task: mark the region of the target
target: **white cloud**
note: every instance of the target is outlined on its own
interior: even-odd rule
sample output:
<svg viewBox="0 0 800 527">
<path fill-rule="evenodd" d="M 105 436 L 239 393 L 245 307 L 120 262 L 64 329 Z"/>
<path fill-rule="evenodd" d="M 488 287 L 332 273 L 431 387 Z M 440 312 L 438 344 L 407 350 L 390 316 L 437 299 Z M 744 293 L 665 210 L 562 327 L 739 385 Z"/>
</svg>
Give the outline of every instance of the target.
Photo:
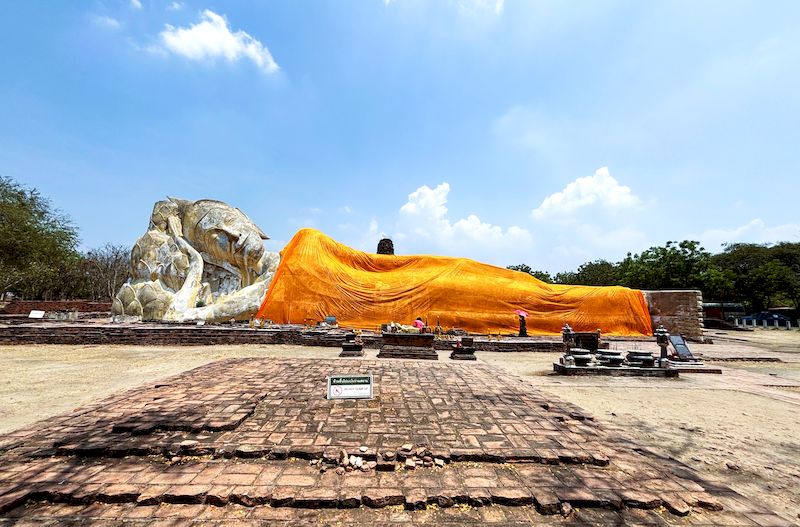
<svg viewBox="0 0 800 527">
<path fill-rule="evenodd" d="M 553 249 L 537 255 L 541 267 L 554 272 L 573 269 L 584 262 L 597 259 L 616 261 L 620 259 L 629 251 L 639 251 L 651 245 L 648 233 L 641 228 L 653 224 L 653 214 L 642 206 L 642 200 L 632 192 L 630 188 L 621 184 L 611 176 L 607 167 L 596 170 L 595 175 L 579 178 L 569 183 L 560 191 L 547 196 L 531 214 L 540 226 L 542 242 L 538 245 Z"/>
<path fill-rule="evenodd" d="M 201 21 L 186 28 L 181 27 L 177 28 L 168 24 L 165 30 L 160 33 L 163 49 L 196 61 L 213 61 L 220 58 L 233 62 L 243 59 L 249 59 L 265 72 L 270 73 L 278 72 L 279 68 L 268 49 L 261 42 L 242 30 L 232 32 L 225 17 L 208 10 L 204 10 L 201 15 Z"/>
<path fill-rule="evenodd" d="M 580 209 L 590 206 L 596 205 L 611 211 L 634 208 L 642 202 L 627 186 L 621 184 L 611 176 L 607 167 L 602 167 L 596 171 L 594 175 L 579 178 L 571 182 L 561 191 L 552 194 L 544 199 L 540 205 L 532 211 L 532 216 L 536 219 L 542 219 L 556 217 L 565 217 Z"/>
<path fill-rule="evenodd" d="M 130 0 L 130 4 L 131 8 L 138 10 L 142 9 L 142 4 L 140 0 Z"/>
<path fill-rule="evenodd" d="M 92 23 L 97 26 L 108 29 L 118 29 L 120 26 L 120 22 L 116 19 L 112 17 L 96 15 L 92 17 Z"/>
<path fill-rule="evenodd" d="M 445 182 L 432 189 L 425 185 L 408 195 L 408 202 L 401 207 L 400 211 L 407 214 L 414 215 L 424 215 L 434 219 L 439 219 L 444 217 L 448 211 L 445 206 L 450 189 L 449 184 Z"/>
<path fill-rule="evenodd" d="M 432 189 L 425 185 L 410 194 L 407 202 L 400 209 L 400 216 L 396 238 L 403 241 L 407 251 L 448 254 L 456 256 L 468 256 L 482 260 L 506 264 L 504 259 L 511 254 L 519 255 L 528 251 L 533 240 L 531 234 L 526 229 L 516 226 L 505 228 L 482 221 L 476 214 L 469 214 L 466 218 L 450 221 L 446 205 L 451 186 L 445 182 Z"/>
<path fill-rule="evenodd" d="M 173 11 L 178 11 L 183 9 L 183 3 L 178 1 L 172 1 L 167 7 L 168 10 Z"/>
<path fill-rule="evenodd" d="M 772 243 L 786 241 L 795 243 L 800 242 L 800 224 L 791 223 L 768 227 L 762 219 L 756 218 L 741 226 L 729 229 L 709 229 L 696 236 L 690 238 L 699 239 L 705 248 L 712 252 L 719 251 L 723 243 Z"/>
<path fill-rule="evenodd" d="M 350 206 L 345 205 L 345 206 L 340 207 L 338 210 L 342 213 L 346 214 L 350 214 L 353 212 Z"/>
</svg>

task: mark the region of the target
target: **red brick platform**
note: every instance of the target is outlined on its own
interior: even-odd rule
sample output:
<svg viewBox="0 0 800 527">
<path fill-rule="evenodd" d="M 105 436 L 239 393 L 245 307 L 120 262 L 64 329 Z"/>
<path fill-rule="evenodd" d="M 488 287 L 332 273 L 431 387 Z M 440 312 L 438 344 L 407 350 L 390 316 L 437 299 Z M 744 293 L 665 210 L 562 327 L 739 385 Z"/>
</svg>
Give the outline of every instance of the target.
<svg viewBox="0 0 800 527">
<path fill-rule="evenodd" d="M 610 433 L 579 408 L 539 392 L 523 380 L 483 364 L 442 364 L 420 361 L 235 359 L 217 362 L 160 382 L 110 397 L 95 404 L 0 437 L 0 517 L 0 525 L 33 522 L 154 525 L 199 522 L 366 524 L 405 522 L 413 524 L 480 524 L 487 523 L 561 525 L 790 525 L 767 510 L 728 489 L 702 480 L 687 467 L 655 456 L 617 434 Z M 375 379 L 374 400 L 325 400 L 325 377 L 332 373 L 372 373 Z M 342 451 L 364 459 L 363 469 L 339 467 Z"/>
</svg>

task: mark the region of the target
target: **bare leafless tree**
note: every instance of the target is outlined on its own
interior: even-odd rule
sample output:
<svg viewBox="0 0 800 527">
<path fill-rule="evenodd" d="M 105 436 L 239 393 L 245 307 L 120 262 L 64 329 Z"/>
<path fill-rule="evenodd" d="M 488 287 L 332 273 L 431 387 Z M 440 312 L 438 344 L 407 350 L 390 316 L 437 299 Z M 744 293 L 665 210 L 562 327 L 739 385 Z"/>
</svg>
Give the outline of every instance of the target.
<svg viewBox="0 0 800 527">
<path fill-rule="evenodd" d="M 86 275 L 90 294 L 95 300 L 111 300 L 129 276 L 130 249 L 122 245 L 109 244 L 89 251 L 84 255 L 84 271 Z"/>
</svg>

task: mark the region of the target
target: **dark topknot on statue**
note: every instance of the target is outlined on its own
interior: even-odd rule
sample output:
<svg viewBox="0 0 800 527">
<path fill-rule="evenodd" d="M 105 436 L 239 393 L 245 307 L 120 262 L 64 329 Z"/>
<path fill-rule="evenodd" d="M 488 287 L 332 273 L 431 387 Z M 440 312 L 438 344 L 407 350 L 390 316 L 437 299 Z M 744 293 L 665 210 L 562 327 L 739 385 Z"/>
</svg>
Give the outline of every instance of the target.
<svg viewBox="0 0 800 527">
<path fill-rule="evenodd" d="M 388 255 L 394 255 L 394 248 L 392 240 L 388 238 L 384 238 L 379 241 L 377 248 L 377 254 Z"/>
</svg>

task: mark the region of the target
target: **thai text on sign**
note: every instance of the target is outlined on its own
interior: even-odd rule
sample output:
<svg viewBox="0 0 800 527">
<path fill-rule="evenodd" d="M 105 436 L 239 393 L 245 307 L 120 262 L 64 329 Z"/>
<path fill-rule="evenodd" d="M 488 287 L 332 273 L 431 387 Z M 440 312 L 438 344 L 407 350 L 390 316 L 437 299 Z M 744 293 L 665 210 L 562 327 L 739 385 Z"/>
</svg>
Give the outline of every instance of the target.
<svg viewBox="0 0 800 527">
<path fill-rule="evenodd" d="M 327 394 L 328 399 L 372 399 L 373 376 L 370 374 L 353 374 L 351 375 L 332 375 L 328 377 Z"/>
</svg>

